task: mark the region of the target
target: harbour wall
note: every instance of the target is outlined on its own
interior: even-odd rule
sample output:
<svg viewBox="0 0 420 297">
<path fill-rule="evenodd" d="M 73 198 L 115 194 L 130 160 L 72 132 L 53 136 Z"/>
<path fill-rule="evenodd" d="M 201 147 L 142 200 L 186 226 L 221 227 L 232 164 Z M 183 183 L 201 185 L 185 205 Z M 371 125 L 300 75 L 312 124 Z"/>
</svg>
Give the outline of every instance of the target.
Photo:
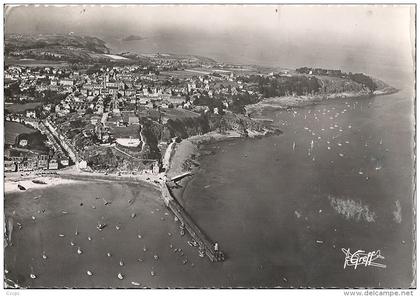
<svg viewBox="0 0 420 297">
<path fill-rule="evenodd" d="M 193 239 L 198 243 L 199 249 L 201 251 L 213 262 L 219 262 L 224 261 L 225 256 L 223 252 L 215 248 L 215 244 L 195 223 L 179 202 L 177 200 L 172 193 L 170 188 L 166 183 L 162 183 L 161 187 L 162 197 L 164 201 L 166 206 L 170 209 L 179 220 L 181 222 L 181 226 L 186 229 Z"/>
</svg>

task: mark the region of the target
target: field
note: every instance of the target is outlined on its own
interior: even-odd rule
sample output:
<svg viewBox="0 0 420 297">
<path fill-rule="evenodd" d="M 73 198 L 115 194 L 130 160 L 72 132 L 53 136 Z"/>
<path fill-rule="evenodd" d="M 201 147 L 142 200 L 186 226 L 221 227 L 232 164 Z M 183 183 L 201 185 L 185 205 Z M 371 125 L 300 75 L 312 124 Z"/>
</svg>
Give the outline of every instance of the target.
<svg viewBox="0 0 420 297">
<path fill-rule="evenodd" d="M 139 125 L 131 125 L 127 127 L 113 127 L 111 130 L 111 132 L 115 138 L 128 138 L 130 137 L 135 138 L 139 138 L 139 132 L 140 128 Z"/>
<path fill-rule="evenodd" d="M 258 72 L 257 70 L 251 67 L 245 67 L 243 68 L 228 68 L 224 69 L 210 68 L 194 68 L 182 70 L 170 71 L 164 71 L 160 72 L 160 75 L 165 76 L 172 76 L 178 78 L 186 78 L 196 76 L 210 75 L 211 73 L 228 74 L 232 72 L 237 75 L 246 75 L 257 74 Z"/>
<path fill-rule="evenodd" d="M 4 126 L 5 132 L 5 144 L 14 144 L 15 142 L 16 137 L 20 134 L 25 133 L 30 133 L 36 131 L 19 123 L 13 122 L 5 122 L 5 128 Z"/>
<path fill-rule="evenodd" d="M 186 78 L 196 76 L 202 75 L 203 74 L 188 71 L 186 70 L 177 70 L 175 71 L 164 71 L 160 72 L 160 76 L 170 76 L 182 79 L 182 78 Z"/>
<path fill-rule="evenodd" d="M 200 115 L 194 112 L 182 109 L 164 109 L 163 112 L 165 117 L 166 117 L 173 120 L 179 119 L 192 118 L 199 117 Z"/>
<path fill-rule="evenodd" d="M 11 65 L 18 65 L 30 67 L 67 67 L 69 64 L 65 62 L 60 61 L 46 60 L 26 59 L 19 59 L 11 57 L 5 57 L 5 64 L 6 66 Z"/>
<path fill-rule="evenodd" d="M 34 103 L 18 104 L 5 104 L 5 110 L 7 110 L 14 113 L 24 112 L 24 111 L 29 109 L 33 109 L 42 104 L 39 102 L 32 102 Z"/>
</svg>

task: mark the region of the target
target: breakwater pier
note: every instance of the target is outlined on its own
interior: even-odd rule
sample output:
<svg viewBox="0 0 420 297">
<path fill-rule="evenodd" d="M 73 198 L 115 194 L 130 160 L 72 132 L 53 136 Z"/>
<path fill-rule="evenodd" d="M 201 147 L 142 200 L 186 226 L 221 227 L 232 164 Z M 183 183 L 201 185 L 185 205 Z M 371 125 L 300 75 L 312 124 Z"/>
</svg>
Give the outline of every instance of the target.
<svg viewBox="0 0 420 297">
<path fill-rule="evenodd" d="M 181 226 L 186 229 L 191 236 L 197 243 L 201 254 L 205 255 L 213 262 L 219 262 L 224 261 L 225 257 L 223 252 L 219 250 L 217 243 L 212 241 L 208 237 L 195 223 L 179 202 L 177 200 L 172 193 L 170 188 L 166 182 L 161 184 L 161 189 L 162 197 L 166 206 L 171 210 L 181 223 Z"/>
</svg>

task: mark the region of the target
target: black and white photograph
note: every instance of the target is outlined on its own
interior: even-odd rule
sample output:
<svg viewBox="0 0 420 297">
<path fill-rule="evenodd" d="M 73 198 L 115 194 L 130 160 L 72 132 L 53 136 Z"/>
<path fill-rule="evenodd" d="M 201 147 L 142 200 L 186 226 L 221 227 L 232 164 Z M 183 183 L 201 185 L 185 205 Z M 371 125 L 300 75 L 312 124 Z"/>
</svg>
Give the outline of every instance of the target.
<svg viewBox="0 0 420 297">
<path fill-rule="evenodd" d="M 335 297 L 350 292 L 372 296 L 394 292 L 394 296 L 415 296 L 417 287 L 416 116 L 416 4 L 370 3 L 345 4 L 169 3 L 94 4 L 82 3 L 3 3 L 3 86 L 2 90 L 3 142 L 3 293 L 32 295 L 30 289 L 54 289 L 55 293 L 85 289 L 138 289 L 115 293 L 145 293 L 145 289 L 278 289 L 275 294 L 292 291 L 302 295 L 339 288 Z"/>
</svg>

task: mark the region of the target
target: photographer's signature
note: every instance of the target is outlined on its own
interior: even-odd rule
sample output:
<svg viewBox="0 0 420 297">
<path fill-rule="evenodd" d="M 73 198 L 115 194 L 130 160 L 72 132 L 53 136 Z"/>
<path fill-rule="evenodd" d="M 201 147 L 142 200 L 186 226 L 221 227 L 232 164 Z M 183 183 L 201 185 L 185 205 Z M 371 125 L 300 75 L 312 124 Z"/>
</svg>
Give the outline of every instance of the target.
<svg viewBox="0 0 420 297">
<path fill-rule="evenodd" d="M 386 265 L 377 262 L 377 260 L 381 260 L 385 259 L 381 254 L 380 250 L 368 252 L 366 252 L 363 250 L 358 250 L 352 253 L 349 249 L 342 248 L 343 253 L 345 254 L 344 269 L 347 267 L 354 267 L 355 270 L 358 266 L 372 266 L 382 268 L 386 268 Z"/>
</svg>

